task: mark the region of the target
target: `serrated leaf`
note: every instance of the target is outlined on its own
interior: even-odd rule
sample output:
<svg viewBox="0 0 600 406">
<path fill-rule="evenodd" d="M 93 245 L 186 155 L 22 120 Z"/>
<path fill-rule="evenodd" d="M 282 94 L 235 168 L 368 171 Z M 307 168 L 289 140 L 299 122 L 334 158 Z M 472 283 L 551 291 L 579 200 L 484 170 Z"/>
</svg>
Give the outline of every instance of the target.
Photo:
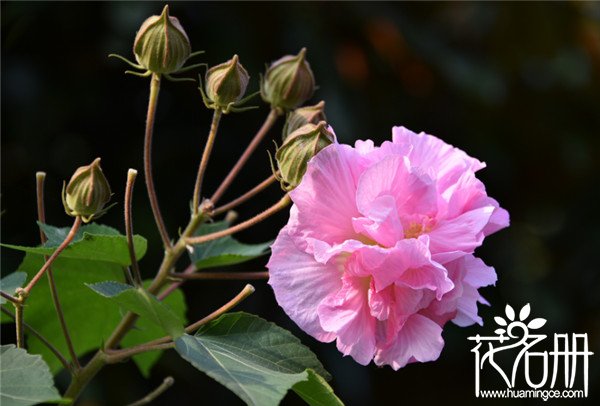
<svg viewBox="0 0 600 406">
<path fill-rule="evenodd" d="M 126 266 L 130 265 L 130 258 L 128 249 L 126 236 L 122 235 L 116 230 L 109 227 L 96 224 L 91 224 L 81 227 L 74 240 L 59 256 L 63 258 L 69 258 L 111 262 Z M 49 239 L 44 246 L 31 247 L 8 244 L 0 244 L 4 247 L 35 254 L 42 255 L 51 255 L 55 249 L 65 238 L 69 228 L 58 228 L 43 224 L 41 226 Z M 133 238 L 136 256 L 139 259 L 143 257 L 147 248 L 147 243 L 146 239 L 136 234 Z"/>
<path fill-rule="evenodd" d="M 519 316 L 519 320 L 522 321 L 523 321 L 529 317 L 531 309 L 530 306 L 530 304 L 528 302 L 520 311 Z"/>
<path fill-rule="evenodd" d="M 135 327 L 129 331 L 122 341 L 123 346 L 128 347 L 144 343 L 165 335 L 163 329 L 147 319 L 143 318 L 139 318 L 136 322 Z M 159 359 L 164 351 L 151 351 L 136 355 L 132 359 L 138 367 L 142 375 L 147 379 L 150 375 L 151 369 Z M 169 306 L 175 313 L 186 325 L 186 306 L 184 296 L 181 290 L 177 289 L 164 299 L 162 302 Z M 151 281 L 145 281 L 143 286 L 148 287 Z"/>
<path fill-rule="evenodd" d="M 125 309 L 137 314 L 141 317 L 149 320 L 163 329 L 165 333 L 169 335 L 175 339 L 184 334 L 184 329 L 183 322 L 168 305 L 158 301 L 158 299 L 143 288 L 138 288 L 112 280 L 93 284 L 87 284 L 88 287 L 102 296 L 109 299 Z"/>
<path fill-rule="evenodd" d="M 63 402 L 57 389 L 55 388 L 52 376 L 48 367 L 41 356 L 28 354 L 25 350 L 17 348 L 13 344 L 0 346 L 0 404 L 3 406 L 26 406 L 46 402 L 56 403 Z"/>
<path fill-rule="evenodd" d="M 11 295 L 14 295 L 17 288 L 22 287 L 27 278 L 27 274 L 23 272 L 15 272 L 8 275 L 1 279 L 0 280 L 0 290 Z M 0 296 L 0 304 L 4 304 L 8 301 Z"/>
<path fill-rule="evenodd" d="M 497 324 L 501 326 L 507 326 L 507 322 L 502 317 L 496 316 L 495 315 L 494 319 Z"/>
<path fill-rule="evenodd" d="M 121 318 L 119 306 L 108 302 L 83 284 L 104 281 L 108 279 L 123 280 L 122 266 L 109 262 L 80 260 L 58 257 L 52 267 L 54 277 L 66 322 L 69 329 L 76 353 L 80 356 L 99 347 L 108 337 Z M 31 292 L 24 313 L 24 320 L 46 337 L 64 354 L 69 354 L 51 299 L 47 277 L 45 274 Z M 35 354 L 41 354 L 53 373 L 57 372 L 63 367 L 52 353 L 36 337 L 27 335 L 28 351 Z M 18 270 L 26 273 L 29 278 L 36 274 L 44 262 L 43 256 L 27 253 Z"/>
<path fill-rule="evenodd" d="M 515 312 L 513 308 L 508 304 L 507 304 L 505 309 L 505 313 L 507 317 L 510 321 L 514 321 L 515 319 Z"/>
<path fill-rule="evenodd" d="M 527 325 L 528 328 L 531 329 L 538 329 L 542 327 L 546 324 L 547 320 L 542 318 L 534 318 L 536 319 L 532 319 Z"/>
<path fill-rule="evenodd" d="M 229 235 L 218 239 L 201 244 L 194 245 L 194 250 L 190 255 L 191 262 L 196 265 L 197 269 L 203 269 L 241 263 L 266 254 L 272 242 L 268 242 L 257 244 L 247 244 L 239 242 Z M 212 233 L 226 229 L 230 224 L 226 221 L 203 224 L 196 233 L 198 236 Z"/>
<path fill-rule="evenodd" d="M 278 405 L 289 389 L 294 389 L 304 399 L 313 405 L 336 405 L 341 404 L 324 379 L 311 378 L 311 370 L 320 375 L 330 377 L 314 354 L 289 332 L 256 316 L 241 312 L 224 315 L 200 329 L 195 336 L 185 335 L 176 340 L 176 349 L 181 356 L 196 367 L 231 390 L 249 405 Z M 297 385 L 308 380 L 306 385 Z"/>
</svg>

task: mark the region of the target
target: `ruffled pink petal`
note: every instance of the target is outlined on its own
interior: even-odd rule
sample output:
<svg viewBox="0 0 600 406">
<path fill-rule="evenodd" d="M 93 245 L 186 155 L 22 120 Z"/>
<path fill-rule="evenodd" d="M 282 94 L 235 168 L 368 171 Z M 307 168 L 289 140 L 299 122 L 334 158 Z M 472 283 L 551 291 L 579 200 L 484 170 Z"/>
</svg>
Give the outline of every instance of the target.
<svg viewBox="0 0 600 406">
<path fill-rule="evenodd" d="M 379 196 L 392 196 L 395 200 L 398 214 L 402 217 L 404 213 L 409 214 L 418 214 L 434 216 L 437 206 L 436 186 L 429 177 L 411 166 L 407 158 L 400 155 L 390 155 L 370 167 L 362 174 L 358 183 L 356 198 L 358 209 L 365 217 L 372 211 L 371 206 Z"/>
<path fill-rule="evenodd" d="M 373 276 L 375 289 L 379 291 L 394 283 L 414 289 L 428 289 L 436 292 L 436 297 L 440 298 L 445 293 L 453 288 L 453 283 L 447 276 L 447 272 L 443 266 L 432 261 L 429 251 L 427 235 L 416 239 L 407 239 L 399 241 L 392 249 L 381 249 L 377 247 L 366 247 L 357 252 L 357 256 L 362 264 Z"/>
<path fill-rule="evenodd" d="M 476 288 L 492 285 L 495 285 L 497 278 L 494 268 L 487 265 L 479 258 L 475 257 L 472 255 L 468 255 L 463 258 L 464 267 L 466 272 L 463 281 L 468 284 Z"/>
<path fill-rule="evenodd" d="M 471 253 L 482 243 L 484 236 L 482 232 L 494 210 L 492 206 L 486 206 L 478 209 L 472 210 L 452 219 L 440 221 L 428 234 L 430 238 L 430 249 L 433 254 L 446 252 L 461 251 L 465 253 Z"/>
<path fill-rule="evenodd" d="M 372 359 L 376 349 L 375 328 L 375 318 L 371 317 L 368 301 L 369 278 L 343 277 L 343 286 L 340 290 L 326 298 L 319 306 L 317 312 L 323 329 L 337 335 L 337 348 L 345 355 L 349 355 L 359 363 L 366 366 Z"/>
<path fill-rule="evenodd" d="M 436 137 L 422 132 L 417 134 L 403 127 L 393 127 L 392 132 L 392 138 L 394 143 L 401 145 L 408 144 L 412 146 L 412 150 L 409 156 L 412 165 L 427 168 L 431 168 L 438 175 L 437 179 L 444 183 L 452 181 L 444 178 L 452 174 L 452 170 L 456 167 L 475 172 L 485 167 L 485 164 L 476 159 L 469 156 L 463 151 L 448 144 Z"/>
<path fill-rule="evenodd" d="M 406 321 L 400 330 L 394 344 L 386 348 L 378 350 L 374 360 L 377 365 L 390 365 L 394 370 L 398 370 L 411 362 L 426 362 L 436 360 L 439 356 L 444 345 L 444 342 L 441 336 L 442 329 L 438 324 L 419 314 L 412 314 Z"/>
<path fill-rule="evenodd" d="M 385 247 L 391 247 L 395 245 L 397 241 L 403 238 L 403 228 L 396 209 L 396 201 L 391 195 L 384 195 L 376 198 L 370 203 L 366 217 L 352 218 L 354 230 L 358 233 L 363 235 L 374 241 L 378 244 Z"/>
<path fill-rule="evenodd" d="M 456 300 L 457 313 L 452 321 L 456 324 L 462 327 L 468 326 L 477 323 L 482 326 L 482 320 L 478 313 L 477 303 L 488 304 L 480 295 L 477 289 L 481 287 L 491 285 L 496 283 L 497 277 L 493 268 L 486 265 L 482 260 L 471 255 L 466 256 L 449 264 L 447 269 L 460 268 L 463 275 L 462 282 L 462 291 Z"/>
<path fill-rule="evenodd" d="M 363 169 L 360 163 L 362 158 L 355 150 L 348 146 L 334 143 L 324 149 L 311 160 L 300 185 L 289 194 L 296 206 L 297 211 L 288 224 L 293 234 L 305 239 L 310 237 L 317 238 L 332 244 L 341 243 L 355 234 L 351 219 L 360 215 L 356 206 L 356 189 L 359 176 Z"/>
<path fill-rule="evenodd" d="M 277 302 L 291 318 L 305 331 L 320 341 L 329 342 L 335 339 L 335 334 L 322 330 L 317 313 L 317 308 L 326 296 L 338 291 L 342 287 L 341 273 L 336 264 L 327 265 L 319 263 L 310 255 L 298 249 L 289 235 L 287 227 L 282 229 L 272 247 L 272 254 L 267 266 L 269 270 L 269 283 L 273 288 Z"/>
</svg>

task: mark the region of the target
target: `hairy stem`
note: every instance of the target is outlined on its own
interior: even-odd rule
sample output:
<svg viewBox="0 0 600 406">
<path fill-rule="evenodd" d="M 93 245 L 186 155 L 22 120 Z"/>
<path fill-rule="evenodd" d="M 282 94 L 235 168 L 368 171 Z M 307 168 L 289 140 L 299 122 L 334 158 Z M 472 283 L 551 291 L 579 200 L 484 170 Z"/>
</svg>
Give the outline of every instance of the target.
<svg viewBox="0 0 600 406">
<path fill-rule="evenodd" d="M 144 172 L 148 195 L 155 220 L 164 246 L 167 251 L 171 249 L 171 242 L 163 218 L 161 214 L 153 180 L 152 169 L 152 141 L 153 131 L 160 87 L 160 75 L 156 74 L 152 74 L 146 124 L 144 146 Z"/>
<path fill-rule="evenodd" d="M 138 286 L 142 286 L 142 280 L 140 271 L 135 252 L 133 237 L 132 210 L 132 197 L 135 180 L 137 175 L 137 171 L 129 168 L 127 176 L 124 209 L 125 225 L 128 249 L 133 270 L 135 284 Z"/>
<path fill-rule="evenodd" d="M 171 273 L 170 277 L 175 279 L 188 280 L 246 280 L 267 279 L 269 275 L 268 271 L 260 271 L 258 272 L 211 272 L 189 273 Z"/>
<path fill-rule="evenodd" d="M 227 236 L 251 227 L 264 220 L 288 206 L 291 202 L 289 196 L 285 195 L 282 199 L 269 208 L 248 220 L 221 231 L 192 238 L 187 238 L 187 244 L 200 244 Z"/>
<path fill-rule="evenodd" d="M 238 206 L 256 195 L 267 188 L 277 180 L 275 174 L 273 174 L 250 190 L 244 194 L 228 203 L 215 209 L 213 212 L 213 216 L 216 216 L 226 212 Z"/>
<path fill-rule="evenodd" d="M 248 146 L 217 190 L 210 199 L 214 205 L 219 200 L 229 187 L 249 158 L 276 121 L 279 115 L 276 109 L 271 109 L 271 110 L 265 121 Z"/>
<path fill-rule="evenodd" d="M 208 137 L 199 166 L 193 196 L 193 213 L 197 215 L 199 209 L 203 179 L 213 147 L 222 113 L 221 109 L 215 109 L 213 115 L 212 121 Z"/>
<path fill-rule="evenodd" d="M 51 297 L 59 322 L 62 333 L 69 352 L 70 357 L 76 371 L 81 368 L 69 331 L 64 315 L 58 294 L 58 292 L 51 267 L 49 267 L 47 273 L 49 286 Z M 45 211 L 44 188 L 45 177 L 47 175 L 43 172 L 36 172 L 36 186 L 37 208 L 38 219 L 39 223 L 46 224 Z M 43 245 L 48 239 L 40 226 L 40 240 Z M 48 261 L 48 256 L 44 256 L 45 261 Z"/>
<path fill-rule="evenodd" d="M 143 398 L 126 406 L 142 406 L 150 403 L 167 390 L 174 384 L 174 380 L 172 376 L 167 376 L 159 386 Z"/>
<path fill-rule="evenodd" d="M 71 370 L 71 366 L 66 359 L 57 348 L 53 345 L 40 333 L 27 323 L 23 322 L 22 324 L 24 328 L 37 338 L 54 354 L 61 363 L 66 370 Z M 5 309 L 3 305 L 0 309 L 3 313 L 14 320 L 16 319 L 16 315 Z"/>
<path fill-rule="evenodd" d="M 25 296 L 29 295 L 32 288 L 36 285 L 43 275 L 47 272 L 51 265 L 54 261 L 60 254 L 73 240 L 75 236 L 81 225 L 82 221 L 81 217 L 77 216 L 67 236 L 64 241 L 60 244 L 49 258 L 45 262 L 41 269 L 37 273 L 23 290 Z"/>
</svg>

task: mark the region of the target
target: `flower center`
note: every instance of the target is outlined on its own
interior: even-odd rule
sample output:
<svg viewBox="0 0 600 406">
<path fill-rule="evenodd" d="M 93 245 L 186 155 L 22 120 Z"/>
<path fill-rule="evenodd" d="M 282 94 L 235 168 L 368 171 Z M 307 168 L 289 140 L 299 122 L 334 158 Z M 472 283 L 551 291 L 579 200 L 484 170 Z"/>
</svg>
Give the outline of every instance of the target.
<svg viewBox="0 0 600 406">
<path fill-rule="evenodd" d="M 411 238 L 417 238 L 421 235 L 430 231 L 433 227 L 433 219 L 428 218 L 420 222 L 411 222 L 409 226 L 404 230 L 404 238 L 408 239 Z"/>
</svg>

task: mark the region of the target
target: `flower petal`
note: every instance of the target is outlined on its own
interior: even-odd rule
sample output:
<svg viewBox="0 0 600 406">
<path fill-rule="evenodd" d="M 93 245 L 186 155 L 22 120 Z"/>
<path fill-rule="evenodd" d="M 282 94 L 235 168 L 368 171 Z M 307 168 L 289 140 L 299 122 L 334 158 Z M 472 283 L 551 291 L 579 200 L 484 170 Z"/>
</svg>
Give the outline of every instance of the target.
<svg viewBox="0 0 600 406">
<path fill-rule="evenodd" d="M 444 342 L 441 336 L 442 328 L 437 324 L 426 317 L 419 314 L 414 314 L 407 319 L 398 334 L 397 338 L 392 346 L 378 351 L 375 357 L 375 363 L 378 365 L 390 365 L 395 371 L 411 362 L 424 362 L 436 360 L 439 356 L 444 345 Z"/>
<path fill-rule="evenodd" d="M 343 287 L 336 294 L 328 296 L 321 304 L 317 311 L 323 329 L 337 335 L 337 348 L 345 355 L 350 355 L 360 364 L 367 365 L 372 359 L 376 349 L 375 328 L 375 318 L 371 316 L 368 301 L 368 294 L 369 282 L 368 278 L 350 277 L 343 277 Z"/>
<path fill-rule="evenodd" d="M 340 277 L 340 272 L 335 264 L 326 265 L 318 262 L 310 255 L 299 249 L 289 235 L 287 227 L 282 229 L 272 247 L 272 254 L 267 267 L 269 271 L 269 283 L 273 289 L 278 303 L 296 324 L 309 334 L 321 341 L 329 342 L 335 339 L 335 334 L 324 331 L 321 327 L 316 310 L 326 296 L 336 292 L 341 288 L 342 284 Z"/>
<path fill-rule="evenodd" d="M 468 254 L 473 252 L 475 248 L 481 245 L 484 237 L 482 232 L 494 210 L 492 206 L 487 206 L 481 208 L 469 211 L 453 219 L 440 221 L 428 234 L 430 238 L 430 249 L 433 254 L 448 252 L 461 251 Z"/>
<path fill-rule="evenodd" d="M 294 235 L 300 235 L 305 239 L 310 237 L 317 238 L 332 244 L 341 243 L 355 234 L 351 219 L 360 215 L 356 206 L 356 189 L 361 170 L 361 156 L 351 147 L 334 143 L 321 151 L 310 161 L 302 181 L 290 194 L 297 211 L 288 224 Z"/>
</svg>

